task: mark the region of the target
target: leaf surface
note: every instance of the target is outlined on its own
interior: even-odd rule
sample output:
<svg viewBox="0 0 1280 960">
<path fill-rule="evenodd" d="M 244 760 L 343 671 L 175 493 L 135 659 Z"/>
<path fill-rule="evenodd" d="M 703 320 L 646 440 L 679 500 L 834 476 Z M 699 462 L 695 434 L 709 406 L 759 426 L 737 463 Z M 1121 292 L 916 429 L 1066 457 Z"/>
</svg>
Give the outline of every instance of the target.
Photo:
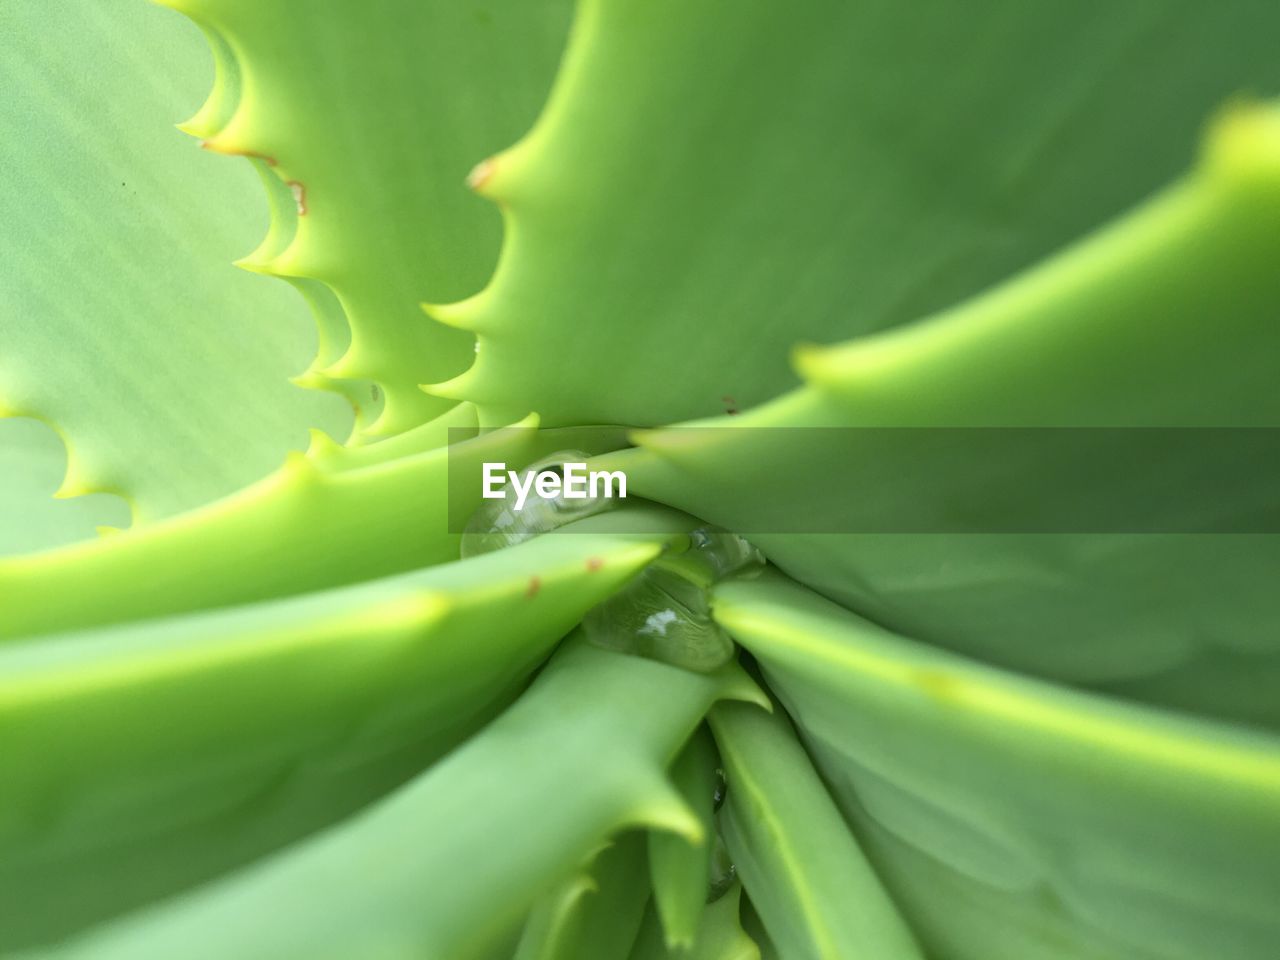
<svg viewBox="0 0 1280 960">
<path fill-rule="evenodd" d="M 740 4 L 729 16 L 720 4 L 682 0 L 586 0 L 579 7 L 570 49 L 547 107 L 528 136 L 487 165 L 480 191 L 502 205 L 509 228 L 500 268 L 484 292 L 437 315 L 480 335 L 475 367 L 437 391 L 492 407 L 505 419 L 535 409 L 548 424 L 596 422 L 650 425 L 748 408 L 794 385 L 786 353 L 796 340 L 833 341 L 908 323 L 964 299 L 1023 269 L 1136 202 L 1182 169 L 1204 117 L 1240 90 L 1280 91 L 1280 67 L 1271 40 L 1280 24 L 1275 6 L 1240 0 L 1209 6 L 1193 2 L 933 2 L 907 7 L 891 1 Z"/>
<path fill-rule="evenodd" d="M 473 355 L 472 338 L 424 317 L 418 304 L 456 299 L 478 291 L 494 268 L 502 230 L 498 214 L 466 188 L 467 174 L 476 163 L 526 130 L 546 94 L 568 30 L 568 0 L 447 0 L 381 0 L 371 3 L 319 0 L 301 5 L 283 0 L 167 0 L 205 27 L 228 66 L 205 107 L 187 127 L 212 151 L 250 156 L 276 181 L 272 193 L 280 197 L 272 231 L 247 263 L 252 269 L 320 284 L 338 318 L 339 338 L 319 355 L 306 381 L 319 386 L 343 380 L 374 381 L 381 391 L 381 414 L 360 436 L 368 440 L 410 429 L 444 410 L 449 403 L 422 393 L 417 385 L 460 373 Z"/>
<path fill-rule="evenodd" d="M 28 942 L 50 940 L 232 870 L 342 818 L 414 775 L 497 712 L 580 617 L 659 553 L 663 541 L 584 534 L 542 538 L 506 551 L 367 584 L 281 601 L 10 643 L 0 649 L 0 729 L 5 730 L 0 792 L 0 951 Z"/>
<path fill-rule="evenodd" d="M 54 432 L 45 425 L 31 419 L 11 418 L 0 422 L 0 555 L 15 554 L 53 547 L 93 537 L 98 526 L 125 527 L 129 522 L 129 507 L 118 498 L 103 494 L 67 499 L 52 498 L 66 472 L 66 447 Z"/>
<path fill-rule="evenodd" d="M 728 704 L 713 710 L 710 720 L 725 768 L 726 798 L 721 817 L 725 838 L 743 884 L 781 955 L 798 960 L 836 960 L 875 957 L 879 960 L 921 960 L 922 956 L 913 936 L 850 832 L 785 718 L 768 716 L 758 709 L 735 710 Z"/>
<path fill-rule="evenodd" d="M 250 247 L 262 221 L 261 199 L 250 169 L 221 163 L 171 128 L 208 84 L 208 62 L 199 33 L 179 17 L 136 0 L 107 6 L 90 2 L 48 3 L 20 0 L 0 9 L 5 51 L 0 76 L 0 414 L 36 416 L 54 425 L 69 446 L 63 495 L 108 491 L 125 496 L 138 520 L 156 519 L 207 502 L 259 478 L 279 464 L 287 449 L 304 446 L 310 425 L 341 433 L 349 416 L 334 399 L 297 390 L 286 381 L 306 364 L 314 340 L 302 304 L 290 290 L 233 269 L 231 261 Z"/>
<path fill-rule="evenodd" d="M 0 637 L 29 635 L 257 601 L 364 580 L 458 558 L 461 526 L 480 501 L 479 483 L 450 482 L 451 471 L 475 470 L 486 457 L 523 464 L 534 457 L 541 435 L 527 428 L 493 432 L 449 448 L 435 445 L 431 436 L 415 433 L 410 439 L 423 442 L 425 451 L 384 461 L 380 456 L 341 450 L 323 436 L 316 437 L 310 457 L 295 453 L 279 471 L 234 495 L 178 517 L 127 534 L 37 554 L 0 560 L 0 594 L 7 610 Z"/>
<path fill-rule="evenodd" d="M 758 659 L 766 679 L 794 717 L 811 754 L 928 955 L 968 960 L 1133 960 L 1266 959 L 1280 935 L 1274 904 L 1280 887 L 1280 743 L 1236 725 L 1192 719 L 1019 676 L 889 633 L 773 573 L 756 581 L 726 584 L 715 590 L 714 616 Z"/>
<path fill-rule="evenodd" d="M 195 959 L 234 956 L 252 960 L 446 957 L 467 960 L 498 942 L 545 890 L 571 873 L 607 837 L 625 827 L 653 826 L 696 834 L 700 827 L 666 780 L 664 769 L 714 701 L 724 696 L 759 697 L 742 672 L 701 675 L 576 643 L 559 653 L 520 700 L 488 727 L 432 769 L 362 815 L 312 841 L 200 893 L 101 930 L 52 953 L 50 957 L 145 960 L 182 954 Z M 511 816 L 512 798 L 519 798 L 523 815 Z"/>
<path fill-rule="evenodd" d="M 798 365 L 810 385 L 740 417 L 710 423 L 725 429 L 648 431 L 635 437 L 644 449 L 613 455 L 603 465 L 626 470 L 634 493 L 672 505 L 748 536 L 785 572 L 844 605 L 905 634 L 1027 672 L 1185 709 L 1274 727 L 1280 723 L 1280 642 L 1265 626 L 1280 617 L 1273 573 L 1280 565 L 1273 479 L 1280 465 L 1275 429 L 1280 426 L 1280 271 L 1280 107 L 1254 104 L 1220 116 L 1196 171 L 1103 231 L 982 296 L 913 326 L 832 348 L 801 351 Z M 963 431 L 975 427 L 1028 432 L 1060 457 L 1062 436 L 1073 438 L 1065 471 L 1015 445 L 986 454 Z M 956 435 L 915 460 L 885 458 L 880 428 Z M 1242 428 L 1270 440 L 1250 460 L 1206 461 L 1207 440 Z M 1076 484 L 1115 463 L 1085 507 L 1111 510 L 1103 528 L 1071 525 L 1068 507 L 1079 500 Z M 1149 429 L 1197 428 L 1160 457 L 1144 457 Z M 1169 526 L 1140 527 L 1155 498 L 1166 497 Z M 882 515 L 899 516 L 915 526 L 877 528 Z M 1015 511 L 1031 525 L 999 527 Z"/>
<path fill-rule="evenodd" d="M 663 926 L 656 911 L 651 909 L 647 915 L 630 960 L 760 960 L 761 954 L 757 944 L 744 932 L 739 920 L 739 909 L 742 891 L 741 884 L 736 883 L 701 913 L 695 937 L 686 948 L 670 948 L 666 945 Z"/>
<path fill-rule="evenodd" d="M 703 823 L 703 841 L 695 845 L 679 835 L 657 832 L 649 835 L 649 862 L 654 893 L 654 905 L 662 927 L 665 946 L 673 948 L 691 948 L 695 941 L 708 894 L 712 853 L 716 828 L 714 807 L 718 759 L 709 735 L 703 730 L 697 733 L 672 765 L 671 779 L 688 807 Z"/>
<path fill-rule="evenodd" d="M 644 834 L 632 832 L 617 838 L 596 855 L 589 865 L 542 899 L 534 908 L 523 929 L 514 960 L 628 960 L 650 893 L 647 882 Z"/>
</svg>

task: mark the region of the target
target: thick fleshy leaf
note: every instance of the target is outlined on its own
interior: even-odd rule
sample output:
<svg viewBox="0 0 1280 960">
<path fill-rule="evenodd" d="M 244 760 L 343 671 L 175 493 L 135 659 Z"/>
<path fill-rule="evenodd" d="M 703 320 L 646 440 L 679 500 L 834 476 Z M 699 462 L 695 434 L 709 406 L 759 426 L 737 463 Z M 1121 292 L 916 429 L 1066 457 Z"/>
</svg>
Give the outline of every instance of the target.
<svg viewBox="0 0 1280 960">
<path fill-rule="evenodd" d="M 645 860 L 646 848 L 644 834 L 628 833 L 611 843 L 593 858 L 592 863 L 541 900 L 526 922 L 513 960 L 628 960 L 649 898 Z"/>
<path fill-rule="evenodd" d="M 761 403 L 794 384 L 786 352 L 798 338 L 832 341 L 914 320 L 963 299 L 1020 270 L 1131 205 L 1182 169 L 1205 116 L 1240 90 L 1280 91 L 1280 60 L 1274 55 L 1280 8 L 1250 0 L 1205 4 L 1117 0 L 1104 4 L 986 0 L 913 4 L 836 0 L 722 5 L 698 0 L 583 0 L 563 69 L 546 109 L 528 137 L 484 167 L 478 189 L 501 204 L 511 225 L 499 270 L 485 292 L 438 315 L 480 335 L 476 366 L 439 391 L 517 416 L 535 409 L 548 424 L 595 422 L 652 425 Z"/>
<path fill-rule="evenodd" d="M 615 455 L 608 466 L 627 470 L 632 490 L 750 536 L 787 573 L 842 604 L 903 633 L 1024 671 L 1185 709 L 1280 726 L 1280 639 L 1275 486 L 1280 390 L 1280 107 L 1242 106 L 1220 117 L 1197 170 L 1127 217 L 1007 284 L 924 323 L 831 349 L 803 352 L 799 366 L 811 385 L 712 430 L 646 432 L 637 438 L 645 450 Z M 1032 436 L 1048 451 L 1042 458 L 1025 445 L 978 445 L 962 432 L 911 462 L 884 458 L 879 427 L 945 432 L 949 428 L 997 428 L 991 435 Z M 1217 428 L 1266 428 L 1256 434 L 1272 438 L 1249 460 L 1205 462 Z M 1104 527 L 1070 525 L 1079 476 L 1106 478 L 1085 507 L 1112 509 Z M 1145 437 L 1195 427 L 1158 457 L 1143 457 Z M 875 527 L 882 513 L 918 524 L 909 535 Z M 1142 527 L 1153 502 L 1165 503 L 1169 526 Z M 1000 520 L 1015 511 L 1030 525 L 1001 528 Z M 1063 442 L 1074 444 L 1062 472 Z"/>
<path fill-rule="evenodd" d="M 758 660 L 771 689 L 785 702 L 820 769 L 929 956 L 976 960 L 1270 960 L 1280 935 L 1280 739 L 1230 724 L 1197 720 L 1030 680 L 894 635 L 775 575 L 716 588 L 714 615 Z"/>
<path fill-rule="evenodd" d="M 715 831 L 714 804 L 718 773 L 718 758 L 709 734 L 704 730 L 697 733 L 672 765 L 671 778 L 687 805 L 703 823 L 703 841 L 695 844 L 678 835 L 655 832 L 649 837 L 649 859 L 654 895 L 654 907 L 661 922 L 664 944 L 670 948 L 689 949 L 694 944 L 708 894 Z"/>
<path fill-rule="evenodd" d="M 13 418 L 0 421 L 0 555 L 15 554 L 53 547 L 93 537 L 99 526 L 121 527 L 129 525 L 128 506 L 117 497 L 99 494 L 67 499 L 52 499 L 66 473 L 66 449 L 59 437 L 45 425 L 29 419 Z"/>
<path fill-rule="evenodd" d="M 501 231 L 498 213 L 468 191 L 465 180 L 473 165 L 526 130 L 546 96 L 568 30 L 569 0 L 379 0 L 369 3 L 328 0 L 164 0 L 202 24 L 226 67 L 209 101 L 187 127 L 209 150 L 254 157 L 279 198 L 272 232 L 246 264 L 256 270 L 315 282 L 321 326 L 336 317 L 339 335 L 321 352 L 305 382 L 323 386 L 334 378 L 377 382 L 383 400 L 381 415 L 362 435 L 374 437 L 400 432 L 428 420 L 450 404 L 422 393 L 417 386 L 463 371 L 473 354 L 471 337 L 425 318 L 418 304 L 455 299 L 475 292 L 487 281 L 497 257 Z"/>
<path fill-rule="evenodd" d="M 749 899 L 743 899 L 740 908 L 740 921 L 743 932 L 756 944 L 760 954 L 760 960 L 782 960 L 776 947 L 770 938 L 754 905 Z"/>
<path fill-rule="evenodd" d="M 664 930 L 656 909 L 650 908 L 629 960 L 761 960 L 761 952 L 756 942 L 743 930 L 739 917 L 742 887 L 736 883 L 702 912 L 695 935 L 687 947 L 671 948 L 666 945 Z"/>
<path fill-rule="evenodd" d="M 665 768 L 715 700 L 727 697 L 758 698 L 758 690 L 736 666 L 716 675 L 696 674 L 658 663 L 572 643 L 545 668 L 528 692 L 496 721 L 423 775 L 364 813 L 320 837 L 193 895 L 104 928 L 47 955 L 58 960 L 158 960 L 175 956 L 213 960 L 349 960 L 353 957 L 407 960 L 424 956 L 468 960 L 501 941 L 540 895 L 571 874 L 609 836 L 625 828 L 651 826 L 697 835 L 700 827 L 666 779 Z"/>
<path fill-rule="evenodd" d="M 736 710 L 727 704 L 713 710 L 710 720 L 725 768 L 726 798 L 721 817 L 725 838 L 742 881 L 780 953 L 791 960 L 874 957 L 878 960 L 922 960 L 922 951 L 852 835 L 786 720 L 751 709 Z"/>
<path fill-rule="evenodd" d="M 218 161 L 172 127 L 208 87 L 210 70 L 199 32 L 174 13 L 134 0 L 108 6 L 88 0 L 53 4 L 20 0 L 0 8 L 0 172 L 0 413 L 38 416 L 53 424 L 68 443 L 69 459 L 63 494 L 112 491 L 128 498 L 138 519 L 156 518 L 209 501 L 260 477 L 279 464 L 287 449 L 304 446 L 309 425 L 341 432 L 350 415 L 335 398 L 300 391 L 286 380 L 304 367 L 315 347 L 304 305 L 287 287 L 237 271 L 230 262 L 251 248 L 263 226 L 263 203 L 251 169 Z"/>
<path fill-rule="evenodd" d="M 224 873 L 342 817 L 413 775 L 495 713 L 578 619 L 660 552 L 663 541 L 579 535 L 542 538 L 510 550 L 373 583 L 277 602 L 10 643 L 0 647 L 0 728 L 5 732 L 0 771 L 0 951 L 51 939 Z"/>
<path fill-rule="evenodd" d="M 481 501 L 479 485 L 450 484 L 450 473 L 492 457 L 517 464 L 532 460 L 545 436 L 529 428 L 493 432 L 452 447 L 436 447 L 431 430 L 405 437 L 422 442 L 426 450 L 383 462 L 379 456 L 344 450 L 318 435 L 310 455 L 294 454 L 282 469 L 231 497 L 138 531 L 37 554 L 0 560 L 0 592 L 5 608 L 0 637 L 15 637 L 246 603 L 373 578 L 459 558 L 459 526 Z"/>
</svg>

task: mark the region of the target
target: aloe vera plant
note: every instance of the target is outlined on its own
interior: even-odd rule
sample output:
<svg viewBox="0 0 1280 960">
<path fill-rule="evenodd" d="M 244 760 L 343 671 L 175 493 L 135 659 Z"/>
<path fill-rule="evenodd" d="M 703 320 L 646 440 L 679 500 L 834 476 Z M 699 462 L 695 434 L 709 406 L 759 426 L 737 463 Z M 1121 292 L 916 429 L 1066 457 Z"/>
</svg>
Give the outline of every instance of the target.
<svg viewBox="0 0 1280 960">
<path fill-rule="evenodd" d="M 1280 7 L 1252 1 L 714 3 L 709 0 L 164 0 L 163 4 L 14 1 L 0 10 L 0 575 L 0 956 L 32 958 L 429 958 L 433 960 L 1273 960 L 1280 945 L 1280 553 L 1275 490 L 1280 393 L 1280 106 Z M 592 468 L 627 477 L 622 505 L 538 497 L 527 515 L 482 498 L 481 464 L 560 465 L 577 449 Z"/>
</svg>

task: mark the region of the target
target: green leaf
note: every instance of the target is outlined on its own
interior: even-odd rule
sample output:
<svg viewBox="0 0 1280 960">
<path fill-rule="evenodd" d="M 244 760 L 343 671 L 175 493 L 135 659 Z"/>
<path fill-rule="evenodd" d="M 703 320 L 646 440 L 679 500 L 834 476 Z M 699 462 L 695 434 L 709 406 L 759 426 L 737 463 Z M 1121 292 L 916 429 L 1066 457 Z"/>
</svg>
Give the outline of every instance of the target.
<svg viewBox="0 0 1280 960">
<path fill-rule="evenodd" d="M 748 898 L 742 901 L 740 910 L 742 931 L 757 945 L 761 960 L 781 960 L 776 945 L 772 942 L 754 905 Z"/>
<path fill-rule="evenodd" d="M 740 877 L 779 952 L 791 960 L 833 960 L 837 958 L 874 957 L 878 960 L 922 960 L 915 940 L 843 820 L 785 719 L 754 709 L 724 705 L 713 710 L 710 719 L 725 769 L 726 797 L 721 819 L 724 835 Z"/>
<path fill-rule="evenodd" d="M 592 863 L 541 900 L 531 913 L 514 956 L 515 960 L 627 960 L 636 937 L 649 895 L 645 865 L 645 843 L 643 834 L 632 832 L 617 839 L 594 857 Z"/>
<path fill-rule="evenodd" d="M 60 545 L 93 537 L 98 526 L 126 526 L 129 522 L 128 506 L 117 498 L 106 495 L 95 495 L 63 500 L 50 498 L 66 473 L 66 448 L 54 432 L 44 425 L 29 419 L 15 418 L 0 421 L 0 555 L 21 553 Z"/>
<path fill-rule="evenodd" d="M 5 730 L 0 790 L 0 950 L 52 939 L 229 871 L 346 816 L 418 772 L 493 715 L 580 617 L 659 553 L 663 541 L 584 535 L 542 538 L 506 551 L 373 583 L 271 603 L 19 642 L 0 646 L 0 729 Z"/>
<path fill-rule="evenodd" d="M 34 416 L 52 424 L 67 442 L 69 461 L 62 494 L 111 491 L 127 498 L 138 521 L 166 516 L 224 495 L 274 469 L 289 448 L 304 446 L 308 425 L 342 432 L 348 413 L 333 399 L 302 392 L 285 381 L 304 366 L 313 348 L 303 305 L 288 289 L 235 270 L 229 262 L 250 247 L 261 228 L 262 205 L 252 172 L 209 156 L 171 128 L 208 84 L 208 63 L 198 32 L 177 16 L 134 0 L 106 7 L 88 0 L 56 4 L 19 0 L 0 9 L 5 52 L 0 69 L 0 119 L 4 180 L 0 195 L 0 413 Z"/>
<path fill-rule="evenodd" d="M 1215 4 L 1121 0 L 1105 4 L 977 2 L 843 2 L 721 4 L 683 0 L 583 0 L 562 71 L 546 108 L 529 136 L 491 162 L 479 190 L 502 205 L 509 227 L 503 258 L 488 289 L 438 315 L 479 335 L 480 351 L 474 368 L 437 391 L 494 408 L 502 418 L 536 409 L 548 424 L 599 422 L 647 425 L 747 408 L 793 385 L 786 351 L 799 338 L 830 341 L 913 321 L 1014 274 L 1140 199 L 1181 170 L 1204 116 L 1240 90 L 1280 90 L 1280 65 L 1270 39 L 1280 27 L 1280 7 L 1246 0 Z"/>
<path fill-rule="evenodd" d="M 449 405 L 418 390 L 418 383 L 443 379 L 463 370 L 472 356 L 472 338 L 423 317 L 418 304 L 455 299 L 478 291 L 497 259 L 501 230 L 498 213 L 468 191 L 465 181 L 472 166 L 528 128 L 546 94 L 568 30 L 569 0 L 430 0 L 354 4 L 340 0 L 314 0 L 303 5 L 283 0 L 165 0 L 204 26 L 227 66 L 209 102 L 187 127 L 211 150 L 254 157 L 285 193 L 272 233 L 245 265 L 277 276 L 310 278 L 329 290 L 349 324 L 350 340 L 321 353 L 306 381 L 319 386 L 336 378 L 377 382 L 386 396 L 380 417 L 361 434 L 367 439 L 397 433 L 430 419 Z"/>
<path fill-rule="evenodd" d="M 702 912 L 695 937 L 686 948 L 669 948 L 664 941 L 664 929 L 657 912 L 652 907 L 646 917 L 630 960 L 760 960 L 761 954 L 758 946 L 743 930 L 739 920 L 739 907 L 742 889 L 740 884 L 735 884 Z"/>
<path fill-rule="evenodd" d="M 0 638 L 51 632 L 255 601 L 369 579 L 458 558 L 460 527 L 481 500 L 479 483 L 449 482 L 489 458 L 515 463 L 529 462 L 547 438 L 530 428 L 496 431 L 449 448 L 435 447 L 436 431 L 425 430 L 408 437 L 429 449 L 382 463 L 380 455 L 348 454 L 320 435 L 310 455 L 294 454 L 281 470 L 229 498 L 141 530 L 44 553 L 0 560 L 0 592 L 6 607 Z"/>
<path fill-rule="evenodd" d="M 440 957 L 467 960 L 499 941 L 550 885 L 570 875 L 605 838 L 627 827 L 662 827 L 696 836 L 700 825 L 667 781 L 663 770 L 715 700 L 724 697 L 759 698 L 753 684 L 737 669 L 706 676 L 576 643 L 559 653 L 512 708 L 432 769 L 374 807 L 320 837 L 193 895 L 112 925 L 50 953 L 49 957 L 144 960 L 173 957 L 260 960 Z"/>
<path fill-rule="evenodd" d="M 800 366 L 811 385 L 711 430 L 645 432 L 636 438 L 644 450 L 606 458 L 608 469 L 625 469 L 635 494 L 663 502 L 749 536 L 785 572 L 844 605 L 903 633 L 1026 672 L 1186 709 L 1273 726 L 1280 725 L 1280 635 L 1262 626 L 1280 618 L 1273 572 L 1280 561 L 1280 538 L 1269 534 L 944 532 L 970 522 L 979 530 L 1017 506 L 1052 531 L 1076 493 L 1071 473 L 1055 474 L 1036 458 L 989 457 L 958 442 L 915 462 L 882 461 L 874 428 L 1020 427 L 1280 427 L 1280 270 L 1280 107 L 1240 106 L 1220 117 L 1196 171 L 1126 217 L 1019 277 L 927 322 L 830 349 L 802 352 Z M 1126 471 L 1098 496 L 1126 521 L 1142 514 L 1150 491 L 1173 497 L 1206 529 L 1274 530 L 1274 452 L 1250 464 L 1204 469 L 1203 454 L 1188 446 L 1168 460 L 1128 457 Z M 1114 432 L 1078 430 L 1072 462 L 1084 469 L 1115 455 Z M 922 534 L 835 532 L 872 530 L 880 512 L 920 519 Z"/>
<path fill-rule="evenodd" d="M 672 766 L 671 777 L 676 788 L 703 825 L 703 842 L 692 845 L 686 838 L 670 833 L 655 832 L 649 836 L 649 857 L 655 905 L 667 947 L 688 949 L 693 945 L 708 896 L 711 861 L 715 833 L 714 806 L 718 760 L 714 745 L 706 732 L 699 730 Z"/>
<path fill-rule="evenodd" d="M 1266 959 L 1280 937 L 1280 917 L 1274 908 L 1280 885 L 1280 747 L 1275 738 L 1234 725 L 1194 719 L 1027 679 L 892 634 L 772 574 L 757 581 L 726 584 L 715 590 L 715 616 L 757 659 L 771 688 L 787 706 L 820 770 L 928 955 L 971 960 L 1132 960 Z"/>
</svg>

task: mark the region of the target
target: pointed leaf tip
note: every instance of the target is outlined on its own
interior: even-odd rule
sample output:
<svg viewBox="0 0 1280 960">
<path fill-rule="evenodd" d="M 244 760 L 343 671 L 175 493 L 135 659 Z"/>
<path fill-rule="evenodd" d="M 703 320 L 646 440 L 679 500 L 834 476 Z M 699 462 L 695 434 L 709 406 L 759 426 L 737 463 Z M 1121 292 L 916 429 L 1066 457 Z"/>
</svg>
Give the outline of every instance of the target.
<svg viewBox="0 0 1280 960">
<path fill-rule="evenodd" d="M 1242 187 L 1260 188 L 1280 199 L 1280 104 L 1248 100 L 1230 103 L 1211 120 L 1203 148 L 1204 163 L 1210 176 L 1219 181 Z"/>
<path fill-rule="evenodd" d="M 480 191 L 493 174 L 495 165 L 493 158 L 486 158 L 472 168 L 466 178 L 466 184 L 471 190 Z"/>
<path fill-rule="evenodd" d="M 431 396 L 462 401 L 475 401 L 479 399 L 473 393 L 478 377 L 475 364 L 461 374 L 447 380 L 436 383 L 420 384 L 420 389 L 425 393 Z"/>
<path fill-rule="evenodd" d="M 479 301 L 482 294 L 478 294 L 472 297 L 449 303 L 438 303 L 422 302 L 419 307 L 432 320 L 449 327 L 471 333 L 479 333 L 478 314 Z"/>
<path fill-rule="evenodd" d="M 705 831 L 701 820 L 671 783 L 664 772 L 656 769 L 646 769 L 640 778 L 641 782 L 635 792 L 638 798 L 636 805 L 630 815 L 637 824 L 667 831 L 685 838 L 692 844 L 699 845 L 705 841 Z"/>
</svg>

